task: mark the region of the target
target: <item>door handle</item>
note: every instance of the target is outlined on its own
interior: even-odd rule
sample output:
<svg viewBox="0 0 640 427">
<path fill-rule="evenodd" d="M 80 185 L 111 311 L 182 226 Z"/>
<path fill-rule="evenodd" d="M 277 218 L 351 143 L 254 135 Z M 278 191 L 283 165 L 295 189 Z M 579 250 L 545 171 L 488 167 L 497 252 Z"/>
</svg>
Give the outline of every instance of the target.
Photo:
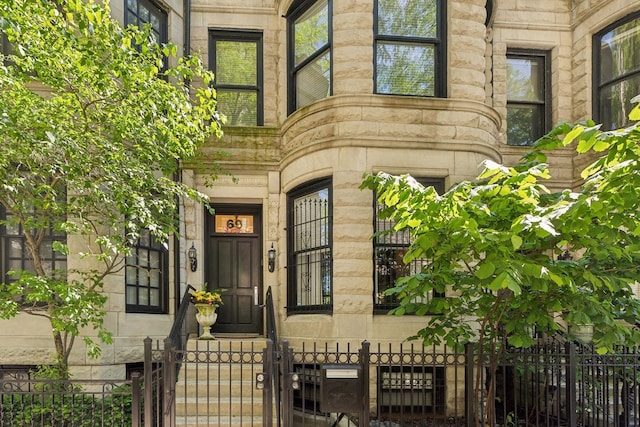
<svg viewBox="0 0 640 427">
<path fill-rule="evenodd" d="M 259 304 L 259 291 L 258 286 L 254 286 L 253 290 L 254 296 L 254 305 L 258 306 Z"/>
</svg>

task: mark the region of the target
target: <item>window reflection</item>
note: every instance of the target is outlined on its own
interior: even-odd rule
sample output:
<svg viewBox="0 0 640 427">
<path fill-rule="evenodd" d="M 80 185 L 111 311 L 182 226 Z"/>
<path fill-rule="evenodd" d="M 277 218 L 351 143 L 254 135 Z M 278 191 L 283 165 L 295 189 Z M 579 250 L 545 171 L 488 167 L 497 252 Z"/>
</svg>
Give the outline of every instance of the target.
<svg viewBox="0 0 640 427">
<path fill-rule="evenodd" d="M 313 2 L 296 3 L 289 16 L 288 27 L 290 44 L 289 49 L 289 65 L 290 69 L 289 92 L 289 113 L 326 97 L 331 94 L 331 25 L 330 12 L 331 4 L 329 0 L 321 0 Z"/>
<path fill-rule="evenodd" d="M 616 24 L 613 28 L 594 36 L 595 54 L 594 62 L 598 65 L 596 79 L 597 94 L 595 112 L 596 119 L 603 124 L 603 129 L 609 130 L 619 128 L 630 124 L 628 116 L 632 108 L 631 99 L 640 93 L 640 18 L 636 16 Z"/>
</svg>

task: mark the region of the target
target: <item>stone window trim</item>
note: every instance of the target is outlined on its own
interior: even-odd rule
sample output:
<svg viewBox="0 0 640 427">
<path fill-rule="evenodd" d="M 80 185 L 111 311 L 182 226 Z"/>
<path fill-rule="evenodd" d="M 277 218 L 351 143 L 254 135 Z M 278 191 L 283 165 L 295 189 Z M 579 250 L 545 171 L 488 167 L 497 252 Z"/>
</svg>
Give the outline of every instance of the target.
<svg viewBox="0 0 640 427">
<path fill-rule="evenodd" d="M 541 64 L 543 70 L 538 77 L 539 81 L 535 82 L 538 88 L 537 99 L 533 100 L 514 99 L 510 99 L 509 94 L 508 80 L 507 83 L 506 103 L 507 107 L 507 121 L 510 109 L 529 109 L 536 112 L 539 118 L 534 125 L 536 128 L 530 129 L 531 135 L 530 141 L 526 143 L 517 143 L 510 140 L 509 129 L 509 125 L 507 122 L 507 144 L 511 146 L 519 146 L 530 147 L 534 142 L 545 134 L 551 129 L 552 117 L 552 95 L 551 72 L 551 52 L 547 50 L 537 49 L 508 48 L 506 54 L 507 62 L 511 59 L 516 59 L 529 60 L 536 63 Z"/>
</svg>

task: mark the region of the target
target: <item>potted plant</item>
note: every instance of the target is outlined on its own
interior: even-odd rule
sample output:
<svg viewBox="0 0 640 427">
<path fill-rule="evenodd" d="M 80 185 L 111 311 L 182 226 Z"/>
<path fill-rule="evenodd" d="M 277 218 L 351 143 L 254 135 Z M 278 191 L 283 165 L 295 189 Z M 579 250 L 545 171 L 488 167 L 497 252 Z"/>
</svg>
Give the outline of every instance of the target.
<svg viewBox="0 0 640 427">
<path fill-rule="evenodd" d="M 199 339 L 214 339 L 210 332 L 211 327 L 217 319 L 216 309 L 223 304 L 222 298 L 220 292 L 216 291 L 208 291 L 203 289 L 191 293 L 190 299 L 197 311 L 196 314 L 196 319 L 203 329 L 203 333 L 199 337 Z"/>
</svg>

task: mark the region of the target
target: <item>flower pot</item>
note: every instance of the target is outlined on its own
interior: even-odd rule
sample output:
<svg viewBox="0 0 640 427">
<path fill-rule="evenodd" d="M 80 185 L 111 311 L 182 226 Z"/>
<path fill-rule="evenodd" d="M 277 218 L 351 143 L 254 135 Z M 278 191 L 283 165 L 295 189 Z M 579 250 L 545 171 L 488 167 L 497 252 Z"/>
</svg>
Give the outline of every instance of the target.
<svg viewBox="0 0 640 427">
<path fill-rule="evenodd" d="M 583 344 L 587 344 L 592 342 L 593 336 L 593 324 L 578 324 L 576 325 L 571 325 L 569 328 L 570 335 L 578 341 Z"/>
<path fill-rule="evenodd" d="M 210 332 L 211 327 L 217 319 L 217 314 L 215 311 L 217 307 L 215 305 L 205 304 L 194 304 L 197 311 L 196 314 L 196 319 L 200 326 L 202 326 L 203 332 L 199 337 L 199 339 L 214 339 Z"/>
</svg>

